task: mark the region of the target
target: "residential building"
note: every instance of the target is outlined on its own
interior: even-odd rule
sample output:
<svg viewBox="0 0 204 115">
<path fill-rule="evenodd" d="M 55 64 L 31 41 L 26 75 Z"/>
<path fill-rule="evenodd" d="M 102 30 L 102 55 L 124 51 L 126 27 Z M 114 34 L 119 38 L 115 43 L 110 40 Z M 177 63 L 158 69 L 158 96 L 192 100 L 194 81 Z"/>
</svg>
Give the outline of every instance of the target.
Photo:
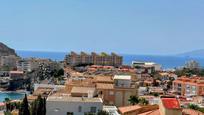
<svg viewBox="0 0 204 115">
<path fill-rule="evenodd" d="M 86 97 L 89 91 L 95 92 L 92 88 L 96 88 L 96 92 L 98 94 L 98 97 L 102 98 L 104 106 L 105 105 L 114 105 L 118 107 L 121 106 L 129 105 L 130 104 L 128 100 L 130 96 L 135 95 L 136 97 L 137 93 L 137 86 L 135 83 L 135 81 L 133 81 L 131 76 L 127 75 L 116 75 L 115 77 L 111 76 L 96 76 L 92 78 L 91 77 L 82 79 L 74 79 L 72 78 L 68 80 L 67 79 L 66 88 L 67 93 L 70 93 L 70 95 L 74 96 L 78 95 L 79 92 L 81 92 L 80 96 Z M 73 95 L 74 94 L 71 94 L 73 92 L 77 92 Z"/>
<path fill-rule="evenodd" d="M 52 91 L 57 91 L 66 87 L 64 85 L 60 85 L 46 84 L 34 84 L 34 91 L 38 89 L 39 88 L 52 88 L 54 90 Z"/>
<path fill-rule="evenodd" d="M 41 64 L 49 64 L 52 62 L 50 60 L 46 59 L 32 58 L 26 58 L 18 60 L 16 64 L 17 64 L 17 70 L 21 71 L 30 72 L 33 70 L 37 69 L 40 65 Z"/>
<path fill-rule="evenodd" d="M 178 100 L 174 97 L 163 97 L 165 96 L 161 97 L 159 102 L 159 106 L 157 105 L 149 105 L 145 106 L 135 105 L 131 106 L 119 107 L 119 111 L 121 115 L 202 115 L 204 114 L 200 112 L 195 110 L 189 109 L 182 109 Z"/>
<path fill-rule="evenodd" d="M 173 81 L 173 87 L 174 91 L 180 95 L 185 96 L 191 96 L 200 95 L 204 95 L 204 78 L 202 77 L 195 77 L 197 76 L 189 77 L 183 76 L 181 77 L 180 77 Z"/>
<path fill-rule="evenodd" d="M 198 62 L 194 60 L 191 60 L 187 62 L 186 61 L 185 68 L 194 69 L 198 69 L 199 67 L 199 63 Z"/>
<path fill-rule="evenodd" d="M 164 91 L 162 87 L 149 87 L 149 93 L 151 94 L 155 94 L 156 93 L 162 95 L 164 95 Z"/>
<path fill-rule="evenodd" d="M 117 66 L 117 67 L 121 65 L 123 60 L 122 56 L 119 56 L 114 53 L 111 53 L 111 55 L 109 55 L 103 52 L 101 54 L 97 54 L 94 52 L 93 52 L 90 54 L 89 54 L 82 52 L 79 54 L 78 54 L 74 52 L 69 53 L 71 54 L 66 55 L 65 59 L 65 63 L 72 66 L 84 64 L 102 65 L 107 66 Z"/>
<path fill-rule="evenodd" d="M 71 91 L 71 96 L 74 97 L 93 97 L 97 96 L 96 89 L 97 88 L 89 87 L 73 87 Z"/>
<path fill-rule="evenodd" d="M 118 110 L 116 106 L 103 106 L 103 111 L 105 111 L 109 113 L 109 115 L 120 115 L 118 112 Z"/>
<path fill-rule="evenodd" d="M 175 80 L 179 77 L 174 73 L 172 72 L 160 72 L 159 74 L 160 76 L 160 78 L 162 81 Z"/>
<path fill-rule="evenodd" d="M 131 85 L 131 76 L 129 75 L 115 75 L 114 78 L 114 86 L 117 87 L 129 88 Z"/>
<path fill-rule="evenodd" d="M 138 96 L 141 96 L 146 95 L 150 92 L 148 92 L 148 88 L 146 87 L 139 87 L 138 90 Z"/>
<path fill-rule="evenodd" d="M 103 110 L 103 103 L 101 98 L 97 98 L 79 97 L 71 97 L 67 95 L 63 95 L 59 96 L 50 96 L 47 98 L 46 105 L 46 114 L 49 115 L 83 115 L 87 113 L 91 113 L 96 114 L 98 111 Z"/>
<path fill-rule="evenodd" d="M 157 64 L 153 62 L 145 62 L 137 61 L 133 61 L 132 63 L 132 67 L 133 67 L 137 69 L 136 72 L 139 73 L 149 73 L 150 74 L 156 71 L 161 71 L 161 65 Z"/>
<path fill-rule="evenodd" d="M 0 88 L 8 88 L 10 84 L 9 80 L 10 82 L 10 79 L 8 78 L 2 78 L 4 79 L 0 79 Z"/>
<path fill-rule="evenodd" d="M 128 105 L 130 104 L 128 100 L 130 97 L 131 96 L 137 95 L 137 89 L 136 85 L 132 80 L 131 76 L 127 75 L 116 75 L 111 79 L 104 77 L 104 80 L 108 80 L 109 79 L 110 82 L 99 80 L 101 81 L 97 81 L 96 86 L 97 91 L 99 92 L 99 96 L 103 99 L 105 105 L 114 105 L 118 107 Z M 114 83 L 109 83 L 112 82 Z"/>
<path fill-rule="evenodd" d="M 17 62 L 17 70 L 22 71 L 31 71 L 32 70 L 31 65 L 31 61 L 27 59 L 22 59 L 18 61 Z"/>
<path fill-rule="evenodd" d="M 157 97 L 150 95 L 142 95 L 144 96 L 139 96 L 139 98 L 143 98 L 147 100 L 148 101 L 150 105 L 155 105 L 155 104 L 159 105 L 160 100 L 159 96 Z"/>
<path fill-rule="evenodd" d="M 141 114 L 142 115 L 143 113 L 151 111 L 156 110 L 159 108 L 158 105 L 149 105 L 145 106 L 135 105 L 129 105 L 131 106 L 127 106 L 119 107 L 118 109 L 120 114 L 123 115 L 140 115 Z"/>
<path fill-rule="evenodd" d="M 182 115 L 182 107 L 181 109 L 180 104 L 179 102 L 176 98 L 172 97 L 165 97 L 163 98 L 162 96 L 160 101 L 159 108 L 159 113 L 162 115 Z"/>
<path fill-rule="evenodd" d="M 9 74 L 10 79 L 14 80 L 23 79 L 24 79 L 24 72 L 22 71 L 10 71 Z"/>
<path fill-rule="evenodd" d="M 24 87 L 22 86 L 26 83 L 27 79 L 23 71 L 10 71 L 9 74 L 10 81 L 9 82 L 9 90 L 15 90 L 19 88 Z"/>
</svg>

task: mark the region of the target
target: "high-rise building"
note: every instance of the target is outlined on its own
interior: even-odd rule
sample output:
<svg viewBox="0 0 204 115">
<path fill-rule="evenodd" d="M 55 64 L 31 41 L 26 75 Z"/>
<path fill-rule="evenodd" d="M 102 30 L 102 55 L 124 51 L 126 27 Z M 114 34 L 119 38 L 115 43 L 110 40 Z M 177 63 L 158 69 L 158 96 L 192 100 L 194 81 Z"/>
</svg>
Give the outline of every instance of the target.
<svg viewBox="0 0 204 115">
<path fill-rule="evenodd" d="M 94 52 L 93 52 L 90 54 L 89 54 L 82 52 L 80 54 L 74 53 L 76 52 L 72 52 L 67 55 L 66 55 L 65 59 L 65 63 L 68 65 L 75 66 L 75 65 L 86 64 L 103 65 L 110 66 L 117 66 L 115 67 L 122 65 L 123 58 L 121 57 L 123 56 L 118 56 L 117 54 L 113 53 L 110 54 L 112 55 L 109 55 L 103 52 L 101 54 L 97 54 Z"/>
</svg>

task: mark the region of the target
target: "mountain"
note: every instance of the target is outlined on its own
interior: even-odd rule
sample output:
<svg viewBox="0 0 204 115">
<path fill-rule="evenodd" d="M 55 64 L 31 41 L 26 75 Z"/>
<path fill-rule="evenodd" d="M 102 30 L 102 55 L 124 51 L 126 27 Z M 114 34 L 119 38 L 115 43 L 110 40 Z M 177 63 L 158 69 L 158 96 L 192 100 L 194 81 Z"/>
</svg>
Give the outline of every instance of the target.
<svg viewBox="0 0 204 115">
<path fill-rule="evenodd" d="M 0 56 L 5 56 L 12 55 L 16 55 L 17 57 L 17 55 L 14 49 L 10 48 L 1 42 L 0 43 Z"/>
<path fill-rule="evenodd" d="M 179 54 L 176 56 L 189 57 L 199 57 L 204 58 L 204 49 L 199 49 L 201 50 L 196 50 L 192 51 Z"/>
</svg>

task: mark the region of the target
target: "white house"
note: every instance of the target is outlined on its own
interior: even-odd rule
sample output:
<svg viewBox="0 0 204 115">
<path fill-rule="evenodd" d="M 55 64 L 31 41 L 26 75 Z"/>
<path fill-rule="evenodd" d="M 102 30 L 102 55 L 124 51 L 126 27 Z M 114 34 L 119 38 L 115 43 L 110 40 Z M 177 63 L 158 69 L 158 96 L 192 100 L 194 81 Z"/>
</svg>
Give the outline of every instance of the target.
<svg viewBox="0 0 204 115">
<path fill-rule="evenodd" d="M 131 85 L 131 76 L 129 75 L 115 75 L 114 77 L 114 81 L 115 87 L 124 87 L 129 88 Z"/>
<path fill-rule="evenodd" d="M 34 84 L 34 91 L 38 89 L 39 87 L 44 88 L 53 88 L 53 91 L 57 91 L 66 87 L 64 85 L 60 85 L 46 84 Z"/>
<path fill-rule="evenodd" d="M 137 68 L 138 73 L 141 73 L 146 70 L 149 72 L 147 73 L 152 73 L 154 71 L 160 71 L 161 69 L 161 65 L 158 64 L 153 62 L 147 62 L 133 61 L 132 64 L 133 67 L 136 68 Z"/>
<path fill-rule="evenodd" d="M 103 111 L 105 111 L 109 113 L 109 115 L 120 115 L 118 112 L 118 110 L 116 106 L 103 106 Z"/>
<path fill-rule="evenodd" d="M 71 97 L 68 95 L 65 95 L 61 96 L 49 96 L 47 99 L 46 105 L 47 115 L 84 115 L 86 113 L 96 113 L 101 110 L 103 110 L 103 103 L 101 98 L 96 98 L 78 97 Z"/>
</svg>

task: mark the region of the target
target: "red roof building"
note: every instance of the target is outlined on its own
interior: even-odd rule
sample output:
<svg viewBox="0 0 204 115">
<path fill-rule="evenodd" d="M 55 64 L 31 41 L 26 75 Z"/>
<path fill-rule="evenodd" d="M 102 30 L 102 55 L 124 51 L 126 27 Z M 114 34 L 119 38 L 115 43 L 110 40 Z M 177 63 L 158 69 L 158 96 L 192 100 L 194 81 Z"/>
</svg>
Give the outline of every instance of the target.
<svg viewBox="0 0 204 115">
<path fill-rule="evenodd" d="M 165 108 L 170 109 L 180 109 L 180 105 L 178 100 L 175 98 L 162 98 L 161 100 Z"/>
</svg>

